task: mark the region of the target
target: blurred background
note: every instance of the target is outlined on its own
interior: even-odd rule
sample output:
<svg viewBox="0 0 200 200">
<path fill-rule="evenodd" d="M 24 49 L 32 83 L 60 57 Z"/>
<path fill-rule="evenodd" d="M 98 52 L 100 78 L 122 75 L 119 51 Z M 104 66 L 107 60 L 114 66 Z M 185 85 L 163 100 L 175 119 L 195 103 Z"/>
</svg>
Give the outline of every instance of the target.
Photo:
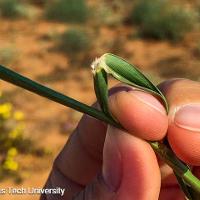
<svg viewBox="0 0 200 200">
<path fill-rule="evenodd" d="M 88 104 L 96 100 L 93 89 L 93 81 L 90 68 L 90 64 L 96 56 L 100 56 L 106 52 L 111 52 L 125 58 L 140 69 L 156 84 L 166 79 L 176 77 L 189 78 L 195 80 L 200 80 L 200 5 L 197 0 L 152 0 L 73 0 L 0 0 L 0 63 L 43 84 Z M 0 188 L 13 187 L 42 187 L 46 181 L 54 159 L 65 143 L 69 135 L 75 127 L 82 114 L 35 95 L 0 80 Z M 36 196 L 11 196 L 5 195 L 0 198 L 6 200 L 25 200 L 40 199 Z M 111 85 L 115 84 L 116 80 L 111 80 Z"/>
</svg>

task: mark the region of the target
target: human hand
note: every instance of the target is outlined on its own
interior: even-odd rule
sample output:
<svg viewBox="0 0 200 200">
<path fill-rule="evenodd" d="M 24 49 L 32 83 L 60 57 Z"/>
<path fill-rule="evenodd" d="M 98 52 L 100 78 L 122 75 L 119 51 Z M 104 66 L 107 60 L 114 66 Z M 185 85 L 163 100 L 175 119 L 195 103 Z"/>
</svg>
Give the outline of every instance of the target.
<svg viewBox="0 0 200 200">
<path fill-rule="evenodd" d="M 178 200 L 184 200 L 184 196 L 177 183 L 171 168 L 158 159 L 149 144 L 144 140 L 160 140 L 167 136 L 170 144 L 176 155 L 185 162 L 193 167 L 194 174 L 200 177 L 200 150 L 199 146 L 200 142 L 200 84 L 189 80 L 179 79 L 175 79 L 162 83 L 159 87 L 167 99 L 170 107 L 168 117 L 163 106 L 157 98 L 145 92 L 123 85 L 111 89 L 112 94 L 109 99 L 109 107 L 114 117 L 118 119 L 127 132 L 108 126 L 97 120 L 86 115 L 83 116 L 76 129 L 61 152 L 55 160 L 51 173 L 47 182 L 45 188 L 55 188 L 57 187 L 66 188 L 65 193 L 63 197 L 52 195 L 42 196 L 40 200 L 72 200 L 130 200 L 134 199 L 141 200 L 167 200 L 171 199 Z"/>
</svg>

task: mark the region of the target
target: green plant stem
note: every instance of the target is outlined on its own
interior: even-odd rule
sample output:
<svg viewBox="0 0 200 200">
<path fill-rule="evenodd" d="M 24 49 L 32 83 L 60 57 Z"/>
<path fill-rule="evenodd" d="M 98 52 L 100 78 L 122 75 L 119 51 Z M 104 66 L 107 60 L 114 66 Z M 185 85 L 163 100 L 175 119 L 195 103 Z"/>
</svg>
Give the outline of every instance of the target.
<svg viewBox="0 0 200 200">
<path fill-rule="evenodd" d="M 78 111 L 89 115 L 95 118 L 105 122 L 119 128 L 123 128 L 120 126 L 114 121 L 108 117 L 102 112 L 94 108 L 80 102 L 74 99 L 64 95 L 54 90 L 44 86 L 13 71 L 5 67 L 0 65 L 0 78 L 3 80 L 30 91 L 44 97 L 63 105 L 74 109 Z"/>
<path fill-rule="evenodd" d="M 149 142 L 152 147 L 157 154 L 175 171 L 177 175 L 181 177 L 189 186 L 199 193 L 200 193 L 200 180 L 196 177 L 195 177 L 187 166 L 180 160 L 179 160 L 173 152 L 173 151 L 166 147 L 167 146 L 162 143 L 158 142 Z"/>
<path fill-rule="evenodd" d="M 82 103 L 49 88 L 42 85 L 23 76 L 7 68 L 0 65 L 0 78 L 5 81 L 6 81 L 23 88 L 39 95 L 66 106 L 74 109 L 80 112 L 85 113 L 95 118 L 105 122 L 118 128 L 123 129 L 122 126 L 117 123 L 108 117 L 102 112 L 94 108 Z M 190 186 L 196 191 L 200 194 L 200 180 L 195 177 L 185 164 L 179 160 L 176 156 L 167 146 L 162 143 L 158 142 L 149 142 L 152 147 L 157 154 L 170 166 L 171 166 L 176 173 Z"/>
</svg>

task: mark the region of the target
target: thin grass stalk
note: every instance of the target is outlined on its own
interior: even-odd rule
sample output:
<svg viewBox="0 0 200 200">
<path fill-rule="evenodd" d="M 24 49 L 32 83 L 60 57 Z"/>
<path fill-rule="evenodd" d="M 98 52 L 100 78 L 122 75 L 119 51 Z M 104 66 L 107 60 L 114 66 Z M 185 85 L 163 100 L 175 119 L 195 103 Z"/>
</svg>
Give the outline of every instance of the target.
<svg viewBox="0 0 200 200">
<path fill-rule="evenodd" d="M 159 157 L 167 163 L 174 171 L 180 177 L 192 188 L 197 192 L 200 194 L 200 180 L 195 176 L 193 174 L 189 168 L 179 159 L 176 156 L 171 149 L 167 148 L 167 146 L 162 143 L 158 142 L 149 142 L 149 143 L 153 149 L 159 156 Z"/>
<path fill-rule="evenodd" d="M 37 94 L 41 96 L 45 97 L 53 101 L 63 105 L 74 109 L 78 111 L 89 115 L 95 118 L 100 120 L 117 127 L 120 128 L 118 124 L 110 118 L 108 117 L 102 112 L 94 108 L 87 105 L 67 96 L 52 89 L 42 85 L 36 82 L 17 73 L 1 65 L 0 66 L 0 79 L 1 79 L 8 82 L 20 87 Z"/>
</svg>

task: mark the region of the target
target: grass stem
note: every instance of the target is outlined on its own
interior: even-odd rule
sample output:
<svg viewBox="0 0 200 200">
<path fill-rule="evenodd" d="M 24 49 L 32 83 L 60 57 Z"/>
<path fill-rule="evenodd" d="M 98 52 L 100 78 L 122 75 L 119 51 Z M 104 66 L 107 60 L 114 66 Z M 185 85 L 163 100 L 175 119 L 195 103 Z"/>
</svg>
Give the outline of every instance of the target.
<svg viewBox="0 0 200 200">
<path fill-rule="evenodd" d="M 167 146 L 162 143 L 158 142 L 149 142 L 152 147 L 157 154 L 158 154 L 160 158 L 166 162 L 174 171 L 180 177 L 192 188 L 197 192 L 200 194 L 200 180 L 195 176 L 193 174 L 189 168 L 180 160 L 178 159 L 171 149 L 167 148 Z"/>
<path fill-rule="evenodd" d="M 52 89 L 42 85 L 17 73 L 5 67 L 0 65 L 0 78 L 3 80 L 30 91 L 39 95 L 47 98 L 58 103 L 63 105 L 74 109 L 78 111 L 89 115 L 95 118 L 105 122 L 119 128 L 121 128 L 117 123 L 108 117 L 102 112 L 96 109 L 78 101 L 74 99 L 64 95 Z"/>
</svg>

